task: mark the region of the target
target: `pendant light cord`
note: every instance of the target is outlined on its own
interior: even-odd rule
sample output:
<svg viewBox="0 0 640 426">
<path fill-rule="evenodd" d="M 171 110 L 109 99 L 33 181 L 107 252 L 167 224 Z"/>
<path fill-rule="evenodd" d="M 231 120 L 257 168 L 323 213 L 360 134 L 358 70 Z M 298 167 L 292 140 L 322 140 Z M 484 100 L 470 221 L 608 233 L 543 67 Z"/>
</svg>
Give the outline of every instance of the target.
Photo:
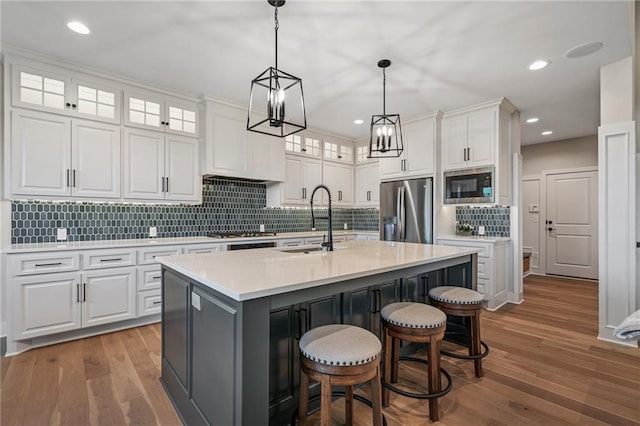
<svg viewBox="0 0 640 426">
<path fill-rule="evenodd" d="M 383 68 L 383 115 L 386 115 L 386 68 Z"/>
<path fill-rule="evenodd" d="M 279 27 L 278 14 L 278 7 L 276 3 L 274 17 L 275 23 L 275 65 L 276 71 L 278 68 L 278 31 Z"/>
</svg>

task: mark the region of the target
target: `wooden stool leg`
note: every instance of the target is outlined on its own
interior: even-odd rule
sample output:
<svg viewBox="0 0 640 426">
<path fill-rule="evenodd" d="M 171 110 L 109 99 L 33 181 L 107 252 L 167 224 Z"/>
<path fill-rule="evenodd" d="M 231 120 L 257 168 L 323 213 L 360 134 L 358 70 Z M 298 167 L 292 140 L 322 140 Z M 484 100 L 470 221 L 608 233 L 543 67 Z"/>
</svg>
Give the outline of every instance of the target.
<svg viewBox="0 0 640 426">
<path fill-rule="evenodd" d="M 306 425 L 308 409 L 309 391 L 309 378 L 305 372 L 301 370 L 300 381 L 299 404 L 298 421 L 300 426 L 304 426 Z"/>
<path fill-rule="evenodd" d="M 346 386 L 345 393 L 345 425 L 350 426 L 353 424 L 353 386 Z"/>
<path fill-rule="evenodd" d="M 471 319 L 472 341 L 470 343 L 470 347 L 473 347 L 473 355 L 479 355 L 482 350 L 481 344 L 480 321 L 480 310 L 477 310 L 474 315 Z M 482 359 L 479 358 L 474 360 L 475 373 L 476 377 L 483 377 Z"/>
<path fill-rule="evenodd" d="M 393 358 L 391 378 L 391 383 L 397 383 L 398 381 L 399 362 L 400 354 L 400 339 L 393 337 Z"/>
<path fill-rule="evenodd" d="M 331 385 L 330 376 L 323 374 L 321 380 L 321 426 L 331 426 L 331 408 L 332 392 Z"/>
<path fill-rule="evenodd" d="M 389 334 L 388 330 L 385 326 L 384 331 L 384 340 L 383 363 L 383 370 L 384 378 L 385 382 L 390 383 L 391 381 L 391 371 L 393 360 L 393 355 L 392 351 L 393 339 Z M 385 387 L 382 390 L 382 403 L 384 407 L 389 407 L 389 402 L 390 390 Z"/>
<path fill-rule="evenodd" d="M 436 340 L 432 338 L 430 343 L 428 343 L 428 387 L 429 393 L 439 392 L 441 390 L 440 369 L 440 340 Z M 438 398 L 429 399 L 429 415 L 431 420 L 435 422 L 439 420 L 438 402 Z"/>
<path fill-rule="evenodd" d="M 377 370 L 375 377 L 371 381 L 371 395 L 373 415 L 373 426 L 383 426 L 382 419 L 381 394 L 380 369 L 380 365 L 378 365 Z"/>
</svg>

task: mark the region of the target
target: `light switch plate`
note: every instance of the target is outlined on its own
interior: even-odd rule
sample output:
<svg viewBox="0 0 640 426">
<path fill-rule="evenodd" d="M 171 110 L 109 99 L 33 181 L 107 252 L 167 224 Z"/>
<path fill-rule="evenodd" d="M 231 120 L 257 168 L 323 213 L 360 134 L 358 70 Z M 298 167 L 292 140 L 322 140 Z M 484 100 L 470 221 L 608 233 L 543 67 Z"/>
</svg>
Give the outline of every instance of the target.
<svg viewBox="0 0 640 426">
<path fill-rule="evenodd" d="M 149 237 L 154 238 L 152 237 L 157 237 L 157 227 L 153 226 L 151 227 L 149 227 Z"/>
<path fill-rule="evenodd" d="M 57 240 L 62 241 L 67 240 L 67 229 L 65 228 L 58 228 L 57 231 L 56 236 L 57 234 Z"/>
<path fill-rule="evenodd" d="M 483 226 L 479 226 L 478 229 L 478 235 L 482 236 L 483 235 L 485 234 L 485 227 Z"/>
</svg>

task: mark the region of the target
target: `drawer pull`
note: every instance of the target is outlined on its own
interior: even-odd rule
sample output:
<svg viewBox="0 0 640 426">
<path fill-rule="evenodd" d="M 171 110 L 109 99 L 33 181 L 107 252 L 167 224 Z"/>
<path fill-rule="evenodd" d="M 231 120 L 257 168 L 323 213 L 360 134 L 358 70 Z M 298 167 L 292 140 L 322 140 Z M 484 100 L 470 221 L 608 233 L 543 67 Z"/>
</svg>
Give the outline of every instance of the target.
<svg viewBox="0 0 640 426">
<path fill-rule="evenodd" d="M 157 305 L 161 304 L 161 301 L 156 301 L 152 302 L 153 305 Z"/>
<path fill-rule="evenodd" d="M 152 279 L 159 279 L 162 277 L 160 276 L 153 276 Z"/>
<path fill-rule="evenodd" d="M 51 266 L 58 266 L 62 265 L 62 262 L 55 262 L 53 263 L 35 264 L 36 267 Z"/>
<path fill-rule="evenodd" d="M 112 258 L 110 259 L 100 259 L 100 262 L 107 262 L 120 261 L 124 260 L 121 258 Z"/>
</svg>

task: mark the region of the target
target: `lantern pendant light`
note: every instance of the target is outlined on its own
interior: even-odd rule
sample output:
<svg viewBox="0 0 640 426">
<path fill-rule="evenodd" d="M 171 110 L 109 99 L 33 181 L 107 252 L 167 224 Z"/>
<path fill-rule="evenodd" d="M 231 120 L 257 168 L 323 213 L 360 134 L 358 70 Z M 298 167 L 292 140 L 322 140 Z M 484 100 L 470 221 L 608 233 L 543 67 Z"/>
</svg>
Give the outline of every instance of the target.
<svg viewBox="0 0 640 426">
<path fill-rule="evenodd" d="M 306 116 L 302 84 L 302 80 L 290 74 L 278 69 L 278 8 L 285 4 L 285 0 L 268 0 L 269 4 L 275 8 L 275 67 L 269 67 L 252 81 L 247 120 L 247 130 L 279 137 L 284 137 L 302 130 L 306 128 Z"/>
<path fill-rule="evenodd" d="M 397 158 L 402 154 L 403 150 L 402 132 L 400 118 L 399 114 L 386 114 L 386 74 L 385 69 L 390 66 L 391 61 L 387 59 L 383 59 L 378 62 L 378 67 L 382 68 L 383 72 L 383 115 L 373 115 L 371 121 L 369 151 L 368 158 Z"/>
</svg>

